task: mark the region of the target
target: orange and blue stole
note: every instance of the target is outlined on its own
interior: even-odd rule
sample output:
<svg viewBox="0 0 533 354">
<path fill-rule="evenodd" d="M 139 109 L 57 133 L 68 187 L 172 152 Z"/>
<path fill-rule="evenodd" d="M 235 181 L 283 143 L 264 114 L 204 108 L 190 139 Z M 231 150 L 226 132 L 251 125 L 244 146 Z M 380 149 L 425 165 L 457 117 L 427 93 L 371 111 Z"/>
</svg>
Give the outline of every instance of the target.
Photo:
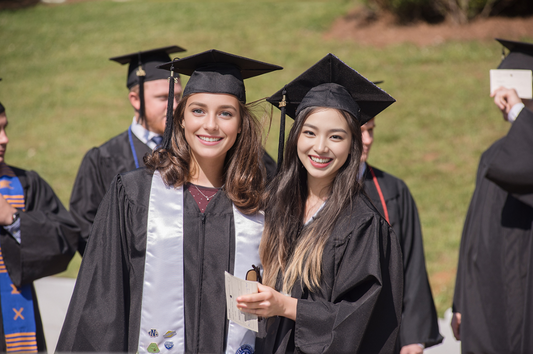
<svg viewBox="0 0 533 354">
<path fill-rule="evenodd" d="M 1 248 L 0 249 L 0 299 L 4 331 L 7 353 L 22 352 L 33 353 L 37 353 L 36 328 L 31 285 L 27 285 L 17 288 L 12 282 L 5 266 Z M 0 166 L 0 193 L 11 206 L 23 210 L 25 209 L 24 193 L 23 188 L 18 178 L 10 167 L 3 163 Z"/>
</svg>

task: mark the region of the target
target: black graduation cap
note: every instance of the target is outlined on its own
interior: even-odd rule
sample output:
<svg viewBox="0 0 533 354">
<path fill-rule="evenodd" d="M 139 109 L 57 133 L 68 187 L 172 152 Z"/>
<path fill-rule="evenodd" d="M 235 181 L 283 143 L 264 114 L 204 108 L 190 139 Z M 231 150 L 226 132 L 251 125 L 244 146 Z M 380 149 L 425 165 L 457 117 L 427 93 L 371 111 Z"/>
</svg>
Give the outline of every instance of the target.
<svg viewBox="0 0 533 354">
<path fill-rule="evenodd" d="M 5 108 L 0 102 L 0 114 L 4 113 L 5 112 Z M 2 78 L 0 78 L 0 81 L 2 81 Z"/>
<path fill-rule="evenodd" d="M 507 56 L 505 56 L 498 67 L 498 69 L 512 69 L 533 70 L 533 44 L 531 43 L 513 41 L 501 39 L 496 38 L 497 41 L 510 51 Z"/>
<path fill-rule="evenodd" d="M 144 118 L 144 82 L 168 78 L 168 72 L 157 68 L 157 66 L 171 60 L 169 54 L 179 52 L 183 52 L 186 50 L 176 45 L 170 46 L 132 53 L 120 56 L 109 58 L 123 65 L 125 64 L 129 64 L 127 80 L 127 86 L 129 90 L 136 85 L 139 85 L 140 106 L 139 119 L 142 122 Z"/>
<path fill-rule="evenodd" d="M 240 101 L 246 103 L 246 94 L 243 80 L 277 70 L 282 70 L 281 66 L 271 64 L 228 53 L 213 49 L 207 51 L 193 55 L 157 66 L 162 69 L 170 70 L 172 76 L 174 72 L 190 76 L 183 93 L 184 96 L 195 93 L 221 93 L 234 95 Z M 169 106 L 167 109 L 167 121 L 163 145 L 164 148 L 170 148 L 173 125 L 172 124 L 172 103 L 169 98 Z"/>
<path fill-rule="evenodd" d="M 184 96 L 189 94 L 205 92 L 212 93 L 222 93 L 231 94 L 237 97 L 241 102 L 246 103 L 246 97 L 243 80 L 277 70 L 281 70 L 283 67 L 212 49 L 207 51 L 158 66 L 163 69 L 170 70 L 172 63 L 176 72 L 190 76 L 190 78 L 184 90 Z"/>
<path fill-rule="evenodd" d="M 278 157 L 278 169 L 281 165 L 284 143 L 285 119 L 285 113 L 294 119 L 302 109 L 314 106 L 341 109 L 351 114 L 363 125 L 393 103 L 395 99 L 347 65 L 334 55 L 330 53 L 323 58 L 283 88 L 266 100 L 282 110 Z"/>
<path fill-rule="evenodd" d="M 144 82 L 168 78 L 168 72 L 157 68 L 158 65 L 171 61 L 170 54 L 178 52 L 183 52 L 186 50 L 176 45 L 170 46 L 132 53 L 120 56 L 113 57 L 108 60 L 115 61 L 123 65 L 125 64 L 129 64 L 127 81 L 127 86 L 129 89 L 139 83 L 139 77 L 144 75 Z"/>
</svg>

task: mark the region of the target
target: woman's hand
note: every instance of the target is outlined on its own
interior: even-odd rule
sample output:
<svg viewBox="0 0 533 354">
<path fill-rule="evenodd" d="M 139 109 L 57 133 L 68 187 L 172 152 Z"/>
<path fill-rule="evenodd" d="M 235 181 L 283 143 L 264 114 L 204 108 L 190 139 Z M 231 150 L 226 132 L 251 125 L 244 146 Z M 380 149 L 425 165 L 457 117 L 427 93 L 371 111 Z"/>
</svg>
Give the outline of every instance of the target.
<svg viewBox="0 0 533 354">
<path fill-rule="evenodd" d="M 284 295 L 269 287 L 258 283 L 258 293 L 237 297 L 237 306 L 241 311 L 263 317 L 282 316 L 296 321 L 297 303 L 297 299 Z"/>
</svg>

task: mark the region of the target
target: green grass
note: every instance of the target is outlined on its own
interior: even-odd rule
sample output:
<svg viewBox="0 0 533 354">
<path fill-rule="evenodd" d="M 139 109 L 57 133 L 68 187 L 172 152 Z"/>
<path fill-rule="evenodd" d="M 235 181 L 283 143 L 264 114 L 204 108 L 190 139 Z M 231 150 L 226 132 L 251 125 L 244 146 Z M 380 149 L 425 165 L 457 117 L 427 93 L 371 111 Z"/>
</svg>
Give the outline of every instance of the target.
<svg viewBox="0 0 533 354">
<path fill-rule="evenodd" d="M 126 69 L 107 59 L 112 56 L 165 45 L 177 44 L 189 50 L 183 56 L 214 48 L 285 66 L 285 70 L 247 80 L 248 101 L 269 96 L 331 51 L 371 80 L 386 80 L 381 86 L 398 101 L 379 116 L 370 162 L 404 179 L 410 187 L 418 205 L 423 226 L 427 263 L 439 314 L 451 305 L 460 235 L 469 200 L 474 187 L 475 174 L 480 153 L 508 129 L 488 95 L 488 70 L 497 66 L 501 48 L 493 41 L 450 42 L 422 48 L 409 44 L 399 44 L 380 49 L 348 41 L 326 40 L 322 37 L 335 18 L 343 15 L 357 3 L 343 0 L 323 1 L 265 1 L 128 2 L 90 1 L 59 5 L 41 5 L 24 10 L 0 12 L 0 78 L 0 100 L 6 107 L 10 121 L 8 163 L 37 171 L 49 182 L 66 205 L 81 158 L 88 149 L 125 130 L 132 118 L 125 85 Z M 277 156 L 277 109 L 266 147 L 273 157 Z M 76 257 L 65 276 L 75 276 L 80 260 Z"/>
</svg>

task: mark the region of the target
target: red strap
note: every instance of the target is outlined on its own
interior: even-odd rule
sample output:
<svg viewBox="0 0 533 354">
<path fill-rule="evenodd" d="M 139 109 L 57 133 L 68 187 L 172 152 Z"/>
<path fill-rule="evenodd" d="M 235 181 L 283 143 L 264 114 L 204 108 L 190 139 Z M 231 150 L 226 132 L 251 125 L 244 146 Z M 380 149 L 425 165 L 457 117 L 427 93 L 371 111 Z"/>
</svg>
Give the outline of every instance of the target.
<svg viewBox="0 0 533 354">
<path fill-rule="evenodd" d="M 380 198 L 381 203 L 384 211 L 384 216 L 387 222 L 390 224 L 388 212 L 386 204 L 380 187 L 376 176 L 371 166 L 367 164 L 367 168 L 368 167 L 371 174 L 372 174 L 373 180 Z"/>
</svg>

